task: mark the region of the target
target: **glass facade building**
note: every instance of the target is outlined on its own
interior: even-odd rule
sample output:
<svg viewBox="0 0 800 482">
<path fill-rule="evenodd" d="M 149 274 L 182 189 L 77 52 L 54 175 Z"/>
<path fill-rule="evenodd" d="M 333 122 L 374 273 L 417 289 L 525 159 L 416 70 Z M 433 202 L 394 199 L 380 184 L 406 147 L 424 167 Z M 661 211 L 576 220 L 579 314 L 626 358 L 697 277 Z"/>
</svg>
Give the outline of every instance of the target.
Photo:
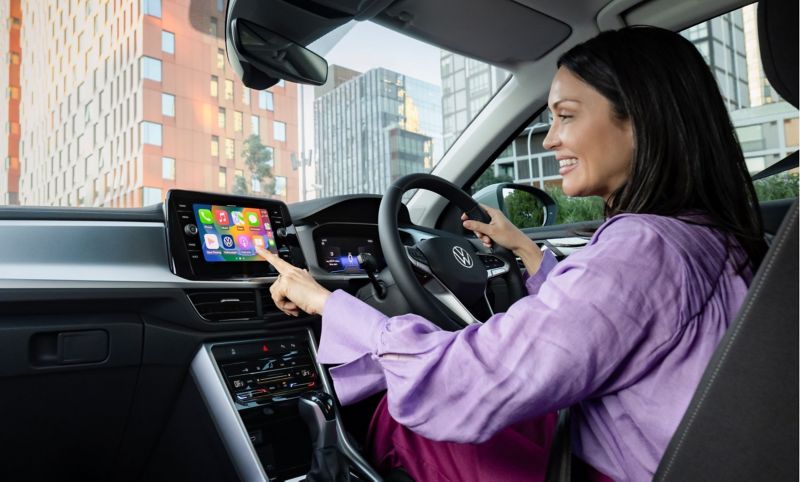
<svg viewBox="0 0 800 482">
<path fill-rule="evenodd" d="M 473 59 L 441 50 L 442 108 L 444 151 L 446 152 L 472 120 L 510 76 L 509 72 Z"/>
<path fill-rule="evenodd" d="M 376 68 L 353 78 L 328 91 L 314 101 L 314 140 L 316 153 L 325 153 L 315 164 L 316 181 L 320 186 L 316 197 L 361 193 L 383 194 L 388 185 L 399 177 L 408 174 L 428 171 L 433 167 L 437 150 L 441 144 L 441 91 L 439 87 L 383 68 Z"/>
</svg>

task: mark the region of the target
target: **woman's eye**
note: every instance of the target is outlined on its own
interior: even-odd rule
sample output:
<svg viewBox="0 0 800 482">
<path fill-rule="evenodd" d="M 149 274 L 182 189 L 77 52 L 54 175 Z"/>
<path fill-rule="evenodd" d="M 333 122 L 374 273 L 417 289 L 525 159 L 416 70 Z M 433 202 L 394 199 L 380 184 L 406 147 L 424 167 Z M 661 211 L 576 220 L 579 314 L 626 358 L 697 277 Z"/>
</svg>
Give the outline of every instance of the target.
<svg viewBox="0 0 800 482">
<path fill-rule="evenodd" d="M 566 119 L 570 118 L 573 116 L 563 115 L 558 115 L 559 118 L 563 120 L 562 121 Z"/>
</svg>

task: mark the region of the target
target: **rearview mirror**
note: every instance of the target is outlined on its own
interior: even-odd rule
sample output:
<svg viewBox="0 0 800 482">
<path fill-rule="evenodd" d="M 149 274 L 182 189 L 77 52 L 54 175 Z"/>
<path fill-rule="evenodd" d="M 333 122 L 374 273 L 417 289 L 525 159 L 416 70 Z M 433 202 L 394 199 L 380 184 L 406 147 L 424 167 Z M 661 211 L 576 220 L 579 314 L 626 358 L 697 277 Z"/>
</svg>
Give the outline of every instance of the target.
<svg viewBox="0 0 800 482">
<path fill-rule="evenodd" d="M 554 224 L 557 216 L 557 206 L 553 198 L 544 191 L 528 185 L 508 183 L 498 183 L 484 188 L 473 196 L 476 201 L 499 210 L 518 228 L 525 228 L 546 226 Z"/>
<path fill-rule="evenodd" d="M 232 66 L 239 67 L 237 73 L 245 84 L 252 88 L 264 88 L 257 85 L 251 85 L 254 80 L 264 78 L 249 71 L 254 68 L 273 79 L 282 79 L 301 84 L 322 85 L 327 79 L 328 65 L 325 59 L 302 46 L 265 28 L 241 18 L 236 18 L 231 21 L 231 30 L 227 40 L 229 47 L 232 45 L 236 62 L 229 56 Z"/>
</svg>

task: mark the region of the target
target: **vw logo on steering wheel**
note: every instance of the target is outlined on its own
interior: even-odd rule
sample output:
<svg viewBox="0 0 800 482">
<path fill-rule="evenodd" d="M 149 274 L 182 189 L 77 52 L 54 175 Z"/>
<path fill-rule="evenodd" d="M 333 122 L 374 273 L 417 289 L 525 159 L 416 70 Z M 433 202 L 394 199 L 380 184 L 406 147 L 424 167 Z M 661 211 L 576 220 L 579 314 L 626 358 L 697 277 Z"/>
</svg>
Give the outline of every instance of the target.
<svg viewBox="0 0 800 482">
<path fill-rule="evenodd" d="M 457 261 L 463 266 L 470 269 L 473 265 L 473 261 L 468 252 L 463 248 L 459 246 L 455 246 L 453 249 L 453 253 Z"/>
</svg>

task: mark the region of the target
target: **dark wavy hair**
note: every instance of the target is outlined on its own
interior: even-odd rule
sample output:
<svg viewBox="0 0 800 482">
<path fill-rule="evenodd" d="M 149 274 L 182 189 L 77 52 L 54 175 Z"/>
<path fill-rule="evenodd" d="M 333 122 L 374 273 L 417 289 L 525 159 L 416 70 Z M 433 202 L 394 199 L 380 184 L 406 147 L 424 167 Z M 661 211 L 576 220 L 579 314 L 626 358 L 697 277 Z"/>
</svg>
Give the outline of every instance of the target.
<svg viewBox="0 0 800 482">
<path fill-rule="evenodd" d="M 739 248 L 746 253 L 747 259 L 738 259 L 740 271 L 750 262 L 755 270 L 766 252 L 762 219 L 759 211 L 749 204 L 756 201 L 756 194 L 733 126 L 715 78 L 698 50 L 691 42 L 674 32 L 656 27 L 633 26 L 604 32 L 564 53 L 558 60 L 558 67 L 564 67 L 609 100 L 613 114 L 618 120 L 631 120 L 634 142 L 633 156 L 628 179 L 612 193 L 605 207 L 606 218 L 623 213 L 645 213 L 672 217 L 718 229 L 725 234 L 730 249 L 730 236 L 735 237 Z M 684 216 L 688 213 L 699 213 L 701 221 L 689 221 Z"/>
</svg>

